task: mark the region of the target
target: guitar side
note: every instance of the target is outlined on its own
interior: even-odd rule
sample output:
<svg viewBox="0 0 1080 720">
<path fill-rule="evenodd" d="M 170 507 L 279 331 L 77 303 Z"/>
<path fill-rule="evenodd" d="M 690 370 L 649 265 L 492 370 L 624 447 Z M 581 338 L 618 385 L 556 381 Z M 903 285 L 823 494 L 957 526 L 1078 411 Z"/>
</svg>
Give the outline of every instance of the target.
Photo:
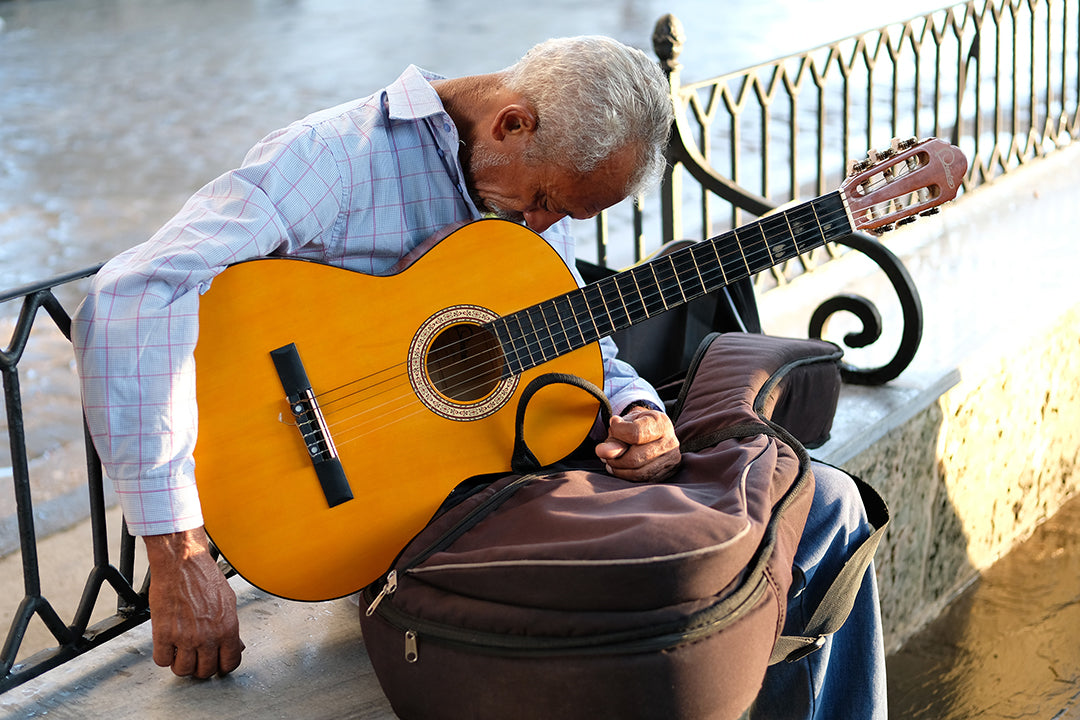
<svg viewBox="0 0 1080 720">
<path fill-rule="evenodd" d="M 200 302 L 200 340 L 195 352 L 200 431 L 195 453 L 196 477 L 207 531 L 224 556 L 250 583 L 280 597 L 308 601 L 329 599 L 353 593 L 383 573 L 404 544 L 425 525 L 451 489 L 463 479 L 476 474 L 509 470 L 518 397 L 531 377 L 548 372 L 571 372 L 601 385 L 602 367 L 598 345 L 592 344 L 549 361 L 477 399 L 444 398 L 438 385 L 422 388 L 431 375 L 417 360 L 436 338 L 423 335 L 437 317 L 455 318 L 478 308 L 500 317 L 576 287 L 572 276 L 554 250 L 529 230 L 501 221 L 481 221 L 456 231 L 399 274 L 379 278 L 302 260 L 268 259 L 240 263 L 222 272 Z M 353 498 L 331 508 L 315 473 L 308 446 L 295 421 L 270 351 L 293 343 L 320 404 Z M 565 456 L 583 441 L 596 417 L 597 402 L 581 390 L 552 385 L 534 396 L 526 418 L 526 437 L 533 452 L 546 464 Z"/>
</svg>

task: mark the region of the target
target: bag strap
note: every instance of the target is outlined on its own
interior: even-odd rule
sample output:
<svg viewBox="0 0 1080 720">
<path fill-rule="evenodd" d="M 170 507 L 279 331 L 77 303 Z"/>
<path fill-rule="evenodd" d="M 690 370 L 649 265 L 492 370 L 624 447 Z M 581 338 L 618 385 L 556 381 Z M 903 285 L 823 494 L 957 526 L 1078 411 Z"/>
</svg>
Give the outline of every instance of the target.
<svg viewBox="0 0 1080 720">
<path fill-rule="evenodd" d="M 783 661 L 794 662 L 822 647 L 827 637 L 839 630 L 849 616 L 877 548 L 890 520 L 887 504 L 875 490 L 861 479 L 851 476 L 859 491 L 870 522 L 875 529 L 852 553 L 832 582 L 807 624 L 802 635 L 781 636 L 775 644 L 769 665 Z"/>
<path fill-rule="evenodd" d="M 520 396 L 517 409 L 515 425 L 515 437 L 511 460 L 511 470 L 518 474 L 532 473 L 540 469 L 542 465 L 528 446 L 524 436 L 524 422 L 527 405 L 534 394 L 545 386 L 558 383 L 573 385 L 587 391 L 600 401 L 600 414 L 605 426 L 609 423 L 613 412 L 610 402 L 602 390 L 591 382 L 576 375 L 565 373 L 546 373 L 538 376 L 528 383 Z"/>
</svg>

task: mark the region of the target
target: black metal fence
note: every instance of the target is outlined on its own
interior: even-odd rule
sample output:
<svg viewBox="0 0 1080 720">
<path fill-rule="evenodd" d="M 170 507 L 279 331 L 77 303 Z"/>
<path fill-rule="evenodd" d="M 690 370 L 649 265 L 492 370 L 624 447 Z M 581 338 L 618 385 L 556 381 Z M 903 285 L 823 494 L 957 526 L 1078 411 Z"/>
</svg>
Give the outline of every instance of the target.
<svg viewBox="0 0 1080 720">
<path fill-rule="evenodd" d="M 838 185 L 847 162 L 896 137 L 932 135 L 949 139 L 963 149 L 970 160 L 965 189 L 994 180 L 1027 162 L 1075 140 L 1080 132 L 1080 0 L 973 0 L 748 69 L 684 85 L 677 56 L 686 36 L 676 19 L 668 15 L 657 24 L 653 45 L 671 77 L 673 96 L 682 115 L 669 152 L 672 164 L 658 193 L 605 212 L 596 223 L 596 261 L 606 265 L 620 264 L 616 251 L 632 262 L 669 240 L 715 235 L 790 201 L 820 195 Z M 75 617 L 66 623 L 42 592 L 22 401 L 19 364 L 40 311 L 67 337 L 71 321 L 56 292 L 96 271 L 91 269 L 0 294 L 0 303 L 23 303 L 9 343 L 0 353 L 22 566 L 24 592 L 0 654 L 0 693 L 10 689 L 148 619 L 144 581 L 135 579 L 135 542 L 123 531 L 117 558 L 109 556 L 102 468 L 91 444 L 86 441 L 93 561 Z M 855 236 L 842 244 L 871 256 L 891 280 L 904 307 L 905 339 L 892 362 L 861 377 L 856 370 L 848 376 L 858 382 L 878 382 L 892 378 L 908 363 L 921 334 L 921 306 L 903 266 L 885 247 L 869 236 Z M 755 281 L 760 291 L 785 282 L 842 252 L 835 244 L 761 274 Z M 23 659 L 18 656 L 28 625 L 36 617 L 43 621 L 58 645 Z M 107 585 L 116 596 L 116 614 L 90 626 L 91 611 Z M 823 306 L 825 315 L 846 303 Z"/>
<path fill-rule="evenodd" d="M 1077 140 L 1080 132 L 1080 0 L 972 0 L 739 71 L 684 84 L 679 56 L 685 42 L 693 42 L 673 15 L 659 19 L 652 43 L 670 78 L 679 127 L 671 147 L 671 165 L 658 192 L 603 212 L 595 227 L 597 263 L 617 266 L 639 261 L 663 243 L 682 238 L 703 239 L 738 226 L 793 201 L 810 199 L 839 187 L 850 162 L 865 157 L 868 150 L 886 148 L 893 138 L 938 136 L 960 147 L 970 162 L 963 189 L 991 182 L 1032 160 Z M 876 237 L 857 234 L 775 266 L 755 277 L 756 292 L 765 292 L 854 249 L 878 265 L 895 292 L 902 327 L 892 332 L 897 348 L 879 364 L 868 368 L 845 367 L 845 380 L 873 385 L 893 379 L 914 359 L 922 334 L 922 307 L 915 287 L 901 261 Z M 882 336 L 881 313 L 870 299 L 842 294 L 824 301 L 809 317 L 808 334 L 818 335 L 831 315 L 843 311 L 854 315 L 863 327 L 838 341 L 857 348 L 875 344 Z"/>
<path fill-rule="evenodd" d="M 140 592 L 135 590 L 135 544 L 130 534 L 122 530 L 119 552 L 115 562 L 110 554 L 106 518 L 105 488 L 99 459 L 88 434 L 84 435 L 91 530 L 90 544 L 94 563 L 88 573 L 81 598 L 70 622 L 63 621 L 54 605 L 43 593 L 31 485 L 19 366 L 41 310 L 62 334 L 70 340 L 71 317 L 55 294 L 57 289 L 93 274 L 98 268 L 94 267 L 44 282 L 19 288 L 0 294 L 0 303 L 21 301 L 21 308 L 9 343 L 0 353 L 0 370 L 2 374 L 23 582 L 23 596 L 17 607 L 0 653 L 0 693 L 22 683 L 118 635 L 148 619 L 145 581 Z M 56 641 L 56 646 L 39 652 L 16 664 L 27 629 L 35 618 L 40 619 Z M 116 614 L 91 625 L 92 614 L 106 583 L 116 595 Z"/>
<path fill-rule="evenodd" d="M 684 83 L 678 58 L 684 43 L 708 40 L 688 37 L 676 17 L 666 16 L 656 24 L 653 47 L 668 70 L 682 125 L 671 166 L 660 193 L 609 211 L 597 226 L 597 259 L 604 265 L 611 259 L 615 228 L 634 235 L 633 244 L 615 243 L 633 249 L 632 262 L 640 259 L 658 243 L 677 238 L 702 238 L 742 224 L 789 201 L 815 197 L 838 187 L 850 162 L 898 137 L 941 137 L 959 146 L 970 160 L 965 189 L 995 180 L 1036 158 L 1077 140 L 1080 135 L 1080 0 L 972 0 L 753 67 L 703 80 Z M 782 283 L 814 264 L 815 258 L 803 257 L 757 278 L 761 289 Z"/>
</svg>

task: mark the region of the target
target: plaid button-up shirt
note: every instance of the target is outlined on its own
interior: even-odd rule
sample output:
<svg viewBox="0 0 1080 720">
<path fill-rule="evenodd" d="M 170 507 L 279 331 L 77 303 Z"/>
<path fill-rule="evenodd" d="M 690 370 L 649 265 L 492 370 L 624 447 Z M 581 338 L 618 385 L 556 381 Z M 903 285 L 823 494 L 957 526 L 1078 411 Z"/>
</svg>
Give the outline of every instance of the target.
<svg viewBox="0 0 1080 720">
<path fill-rule="evenodd" d="M 171 533 L 202 525 L 192 457 L 198 432 L 193 353 L 198 334 L 198 299 L 218 273 L 237 261 L 271 255 L 299 257 L 370 274 L 385 274 L 409 251 L 447 225 L 482 217 L 467 193 L 458 156 L 459 134 L 429 81 L 436 77 L 411 66 L 392 84 L 374 95 L 314 114 L 266 137 L 249 152 L 241 166 L 206 185 L 152 239 L 114 258 L 95 276 L 90 292 L 74 317 L 73 336 L 81 379 L 84 408 L 93 439 L 117 491 L 131 532 L 138 535 Z M 634 400 L 660 401 L 628 365 L 615 359 L 614 343 L 602 341 L 606 391 L 617 413 Z M 543 235 L 572 269 L 574 246 L 564 220 Z"/>
</svg>

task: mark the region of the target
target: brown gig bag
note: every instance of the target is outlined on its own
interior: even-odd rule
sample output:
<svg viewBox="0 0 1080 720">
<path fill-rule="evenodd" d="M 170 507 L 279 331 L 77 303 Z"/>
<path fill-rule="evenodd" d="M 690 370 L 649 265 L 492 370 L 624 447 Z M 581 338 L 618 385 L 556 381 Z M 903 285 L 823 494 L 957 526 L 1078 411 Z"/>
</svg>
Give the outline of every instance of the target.
<svg viewBox="0 0 1080 720">
<path fill-rule="evenodd" d="M 365 644 L 381 684 L 395 712 L 405 720 L 463 719 L 526 720 L 737 719 L 755 698 L 784 620 L 792 563 L 814 491 L 809 459 L 799 440 L 769 417 L 774 410 L 790 407 L 806 425 L 809 437 L 827 434 L 837 398 L 839 350 L 829 343 L 734 333 L 708 337 L 696 356 L 672 414 L 683 451 L 682 466 L 671 480 L 655 484 L 630 484 L 595 469 L 539 468 L 464 485 L 401 554 L 387 576 L 364 590 L 360 613 Z"/>
</svg>

